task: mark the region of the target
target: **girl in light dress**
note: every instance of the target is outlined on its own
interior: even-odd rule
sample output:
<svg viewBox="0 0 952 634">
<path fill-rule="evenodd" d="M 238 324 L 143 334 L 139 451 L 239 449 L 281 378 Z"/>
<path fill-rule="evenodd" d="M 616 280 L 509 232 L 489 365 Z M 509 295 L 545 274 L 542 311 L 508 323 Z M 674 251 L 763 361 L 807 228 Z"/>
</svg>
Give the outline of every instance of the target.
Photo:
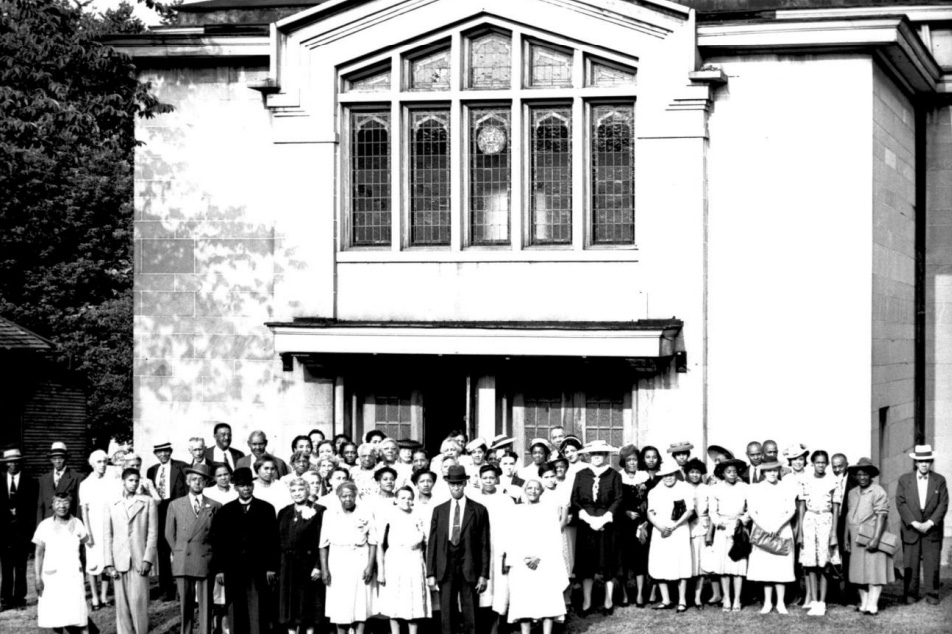
<svg viewBox="0 0 952 634">
<path fill-rule="evenodd" d="M 88 461 L 93 471 L 84 479 L 79 488 L 79 498 L 81 518 L 90 534 L 85 544 L 87 578 L 91 595 L 92 611 L 97 611 L 103 605 L 110 605 L 107 597 L 109 580 L 108 576 L 103 576 L 104 560 L 103 551 L 105 522 L 108 521 L 108 506 L 118 498 L 119 488 L 116 480 L 107 474 L 108 456 L 104 450 L 95 450 L 90 456 Z"/>
<path fill-rule="evenodd" d="M 32 540 L 36 546 L 34 568 L 38 598 L 37 623 L 40 628 L 51 628 L 58 633 L 62 633 L 64 629 L 83 634 L 87 632 L 88 618 L 83 573 L 79 556 L 79 546 L 87 541 L 88 533 L 82 521 L 70 514 L 71 494 L 57 492 L 52 499 L 52 516 L 39 523 Z"/>
<path fill-rule="evenodd" d="M 748 506 L 753 524 L 769 534 L 789 542 L 789 549 L 787 555 L 770 552 L 754 544 L 749 559 L 747 580 L 752 581 L 763 582 L 764 590 L 764 603 L 761 613 L 766 615 L 774 608 L 773 593 L 776 592 L 776 608 L 778 613 L 787 614 L 785 603 L 785 584 L 794 581 L 794 556 L 792 520 L 796 512 L 796 496 L 793 488 L 782 484 L 779 479 L 781 466 L 778 461 L 762 463 L 759 469 L 765 480 L 750 487 Z"/>
<path fill-rule="evenodd" d="M 746 463 L 737 459 L 727 459 L 716 465 L 714 473 L 721 481 L 711 488 L 709 499 L 709 512 L 711 521 L 715 528 L 712 543 L 711 572 L 721 575 L 721 584 L 724 612 L 741 612 L 741 593 L 747 570 L 747 557 L 742 558 L 736 561 L 730 558 L 729 553 L 733 545 L 735 530 L 738 524 L 744 524 L 750 519 L 747 510 L 747 491 L 748 485 L 739 479 L 739 471 Z M 733 605 L 731 601 L 731 591 L 733 587 Z"/>
<path fill-rule="evenodd" d="M 689 524 L 691 536 L 692 560 L 692 577 L 694 581 L 694 607 L 700 610 L 703 604 L 702 599 L 705 576 L 707 572 L 704 566 L 705 560 L 710 558 L 710 550 L 707 546 L 706 539 L 710 528 L 709 503 L 709 486 L 703 481 L 707 471 L 706 465 L 699 458 L 691 458 L 684 466 L 683 471 L 687 474 L 686 483 L 694 489 L 693 506 L 695 513 Z M 716 580 L 712 580 L 712 593 L 711 604 L 718 604 L 722 601 L 720 583 Z"/>
<path fill-rule="evenodd" d="M 800 533 L 800 562 L 806 573 L 806 601 L 803 608 L 809 608 L 811 616 L 824 616 L 826 609 L 827 578 L 825 570 L 828 563 L 838 563 L 837 541 L 834 519 L 839 516 L 839 508 L 841 503 L 839 481 L 834 477 L 826 474 L 829 458 L 826 451 L 817 450 L 810 456 L 815 473 L 804 478 L 799 505 Z"/>
<path fill-rule="evenodd" d="M 677 581 L 679 601 L 677 608 L 678 613 L 686 611 L 687 581 L 692 575 L 691 533 L 688 523 L 694 512 L 693 505 L 695 492 L 691 486 L 678 479 L 679 465 L 673 460 L 669 466 L 662 467 L 658 474 L 662 482 L 648 493 L 648 519 L 654 526 L 650 544 L 648 564 L 650 576 L 658 582 L 662 599 L 653 609 L 669 609 L 672 605 L 668 581 Z M 676 512 L 680 506 L 681 512 Z"/>
<path fill-rule="evenodd" d="M 407 622 L 409 634 L 417 634 L 419 620 L 431 618 L 432 612 L 431 598 L 426 582 L 424 551 L 427 539 L 427 531 L 420 516 L 413 513 L 414 491 L 410 486 L 404 486 L 397 491 L 395 509 L 389 515 L 384 527 L 382 549 L 384 554 L 380 561 L 377 580 L 380 587 L 380 611 L 390 618 L 391 634 L 400 634 L 401 622 Z"/>
</svg>

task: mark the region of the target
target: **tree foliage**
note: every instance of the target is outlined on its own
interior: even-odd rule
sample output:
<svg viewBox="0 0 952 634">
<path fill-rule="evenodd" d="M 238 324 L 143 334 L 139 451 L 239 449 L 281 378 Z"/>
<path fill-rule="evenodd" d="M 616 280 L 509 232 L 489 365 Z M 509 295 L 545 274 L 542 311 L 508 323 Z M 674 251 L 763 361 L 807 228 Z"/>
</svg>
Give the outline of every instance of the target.
<svg viewBox="0 0 952 634">
<path fill-rule="evenodd" d="M 55 341 L 58 362 L 78 372 L 86 380 L 91 427 L 98 438 L 130 429 L 132 417 L 132 326 L 134 121 L 137 116 L 149 117 L 169 109 L 149 93 L 149 86 L 139 81 L 131 59 L 98 42 L 101 34 L 144 30 L 127 4 L 101 15 L 91 15 L 63 0 L 0 0 L 0 314 Z"/>
</svg>

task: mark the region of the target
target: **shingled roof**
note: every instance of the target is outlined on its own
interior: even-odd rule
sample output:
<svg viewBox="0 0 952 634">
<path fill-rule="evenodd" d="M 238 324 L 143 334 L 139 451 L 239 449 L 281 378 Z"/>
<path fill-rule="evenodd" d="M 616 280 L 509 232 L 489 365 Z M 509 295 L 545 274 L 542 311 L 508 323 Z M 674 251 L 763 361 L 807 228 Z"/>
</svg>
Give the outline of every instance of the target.
<svg viewBox="0 0 952 634">
<path fill-rule="evenodd" d="M 53 346 L 52 342 L 0 316 L 0 350 L 29 350 L 39 352 L 47 352 L 51 350 Z"/>
</svg>

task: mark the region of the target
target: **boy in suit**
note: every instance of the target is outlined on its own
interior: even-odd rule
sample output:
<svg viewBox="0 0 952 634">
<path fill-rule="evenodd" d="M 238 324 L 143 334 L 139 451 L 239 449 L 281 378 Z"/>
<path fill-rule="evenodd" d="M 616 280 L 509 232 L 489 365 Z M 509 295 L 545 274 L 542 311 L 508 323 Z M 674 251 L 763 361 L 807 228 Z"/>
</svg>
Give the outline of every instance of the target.
<svg viewBox="0 0 952 634">
<path fill-rule="evenodd" d="M 465 497 L 464 492 L 468 479 L 465 468 L 455 465 L 448 467 L 445 479 L 452 499 L 434 507 L 426 555 L 427 579 L 428 585 L 432 588 L 439 584 L 442 634 L 453 634 L 453 615 L 459 605 L 465 634 L 475 634 L 477 595 L 486 590 L 490 563 L 490 524 L 487 509 L 481 504 Z"/>
<path fill-rule="evenodd" d="M 211 536 L 212 521 L 222 504 L 203 495 L 204 488 L 211 482 L 212 470 L 207 464 L 199 464 L 185 469 L 189 491 L 187 495 L 176 499 L 170 503 L 164 528 L 165 538 L 172 551 L 172 574 L 176 581 L 180 603 L 181 625 L 180 634 L 192 634 L 194 626 L 194 611 L 197 603 L 199 614 L 199 634 L 210 634 L 212 622 L 212 607 L 213 583 L 210 579 L 210 563 L 212 555 Z"/>
<path fill-rule="evenodd" d="M 31 540 L 36 527 L 35 523 L 38 485 L 35 481 L 22 473 L 22 458 L 19 448 L 4 450 L 0 463 L 6 468 L 0 478 L 0 574 L 2 581 L 0 588 L 0 611 L 15 608 L 22 608 L 26 607 L 27 575 L 27 558 L 33 549 Z"/>
<path fill-rule="evenodd" d="M 925 582 L 928 604 L 938 604 L 939 572 L 945 514 L 948 510 L 949 496 L 945 478 L 931 471 L 935 456 L 930 445 L 916 445 L 914 453 L 908 454 L 915 461 L 915 471 L 903 474 L 898 481 L 895 499 L 900 518 L 904 553 L 904 601 L 911 604 L 918 600 L 920 564 Z"/>
<path fill-rule="evenodd" d="M 149 575 L 157 556 L 158 528 L 158 511 L 156 501 L 148 496 L 138 494 L 140 475 L 136 469 L 128 468 L 122 472 L 123 491 L 121 498 L 110 506 L 108 522 L 106 526 L 104 549 L 105 568 L 104 573 L 113 577 L 116 603 L 117 634 L 149 634 L 148 606 L 149 602 Z"/>
</svg>

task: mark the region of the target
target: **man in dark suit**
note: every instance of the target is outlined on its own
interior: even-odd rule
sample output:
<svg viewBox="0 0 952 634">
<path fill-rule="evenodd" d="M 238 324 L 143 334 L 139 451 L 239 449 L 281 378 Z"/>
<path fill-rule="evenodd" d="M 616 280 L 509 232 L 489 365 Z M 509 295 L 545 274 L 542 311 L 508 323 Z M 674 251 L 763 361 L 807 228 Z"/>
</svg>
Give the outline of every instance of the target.
<svg viewBox="0 0 952 634">
<path fill-rule="evenodd" d="M 265 433 L 260 430 L 254 430 L 249 436 L 248 443 L 251 454 L 238 460 L 237 464 L 238 468 L 248 468 L 256 473 L 255 465 L 258 460 L 265 457 L 273 458 L 278 478 L 280 479 L 289 473 L 289 468 L 285 461 L 267 452 L 268 439 Z"/>
<path fill-rule="evenodd" d="M 215 576 L 215 583 L 224 586 L 231 632 L 244 634 L 267 634 L 272 613 L 271 587 L 275 582 L 280 560 L 278 526 L 274 508 L 271 504 L 253 497 L 254 483 L 252 471 L 247 468 L 238 468 L 233 475 L 233 483 L 239 497 L 223 506 L 213 518 L 211 539 L 212 551 L 211 569 Z"/>
<path fill-rule="evenodd" d="M 187 495 L 174 500 L 170 503 L 164 528 L 165 538 L 172 550 L 172 573 L 176 580 L 180 604 L 181 634 L 192 634 L 194 626 L 194 611 L 197 603 L 199 614 L 198 634 L 208 634 L 212 631 L 213 583 L 209 564 L 212 556 L 211 529 L 214 516 L 221 508 L 221 504 L 203 495 L 204 489 L 212 480 L 212 470 L 207 464 L 198 464 L 185 469 L 189 491 Z"/>
<path fill-rule="evenodd" d="M 449 467 L 445 478 L 451 494 L 451 499 L 435 507 L 433 511 L 426 558 L 428 583 L 432 588 L 439 584 L 442 634 L 454 634 L 453 615 L 459 605 L 465 634 L 475 634 L 476 628 L 475 620 L 478 595 L 486 589 L 490 563 L 490 525 L 487 509 L 482 505 L 468 498 L 464 494 L 468 479 L 465 469 L 457 464 Z"/>
<path fill-rule="evenodd" d="M 13 608 L 22 608 L 26 606 L 27 578 L 27 561 L 29 553 L 33 551 L 31 540 L 36 527 L 35 523 L 38 487 L 37 482 L 22 473 L 22 457 L 18 448 L 5 450 L 0 462 L 5 468 L 5 472 L 0 477 L 0 574 L 2 581 L 0 588 L 0 611 Z"/>
<path fill-rule="evenodd" d="M 920 563 L 925 581 L 927 600 L 931 604 L 938 604 L 939 572 L 944 523 L 944 518 L 949 506 L 949 496 L 945 477 L 931 472 L 935 456 L 930 445 L 916 445 L 914 452 L 908 455 L 915 461 L 915 471 L 899 476 L 895 499 L 900 518 L 904 553 L 904 599 L 906 603 L 913 603 L 918 599 Z"/>
<path fill-rule="evenodd" d="M 223 422 L 216 422 L 213 432 L 215 440 L 215 446 L 205 449 L 205 459 L 209 464 L 222 463 L 228 464 L 233 470 L 237 468 L 237 462 L 244 456 L 243 452 L 231 447 L 232 437 L 232 430 L 230 424 Z"/>
<path fill-rule="evenodd" d="M 55 493 L 69 493 L 71 497 L 70 508 L 70 514 L 77 516 L 78 496 L 78 491 L 81 478 L 70 469 L 66 464 L 68 453 L 65 443 L 61 442 L 53 442 L 49 454 L 53 469 L 40 477 L 38 484 L 38 493 L 36 507 L 36 525 L 46 518 L 52 516 L 52 501 Z"/>
<path fill-rule="evenodd" d="M 159 505 L 158 525 L 164 528 L 169 505 L 171 501 L 186 495 L 188 489 L 185 479 L 185 473 L 186 463 L 172 459 L 172 446 L 170 442 L 162 442 L 154 446 L 154 453 L 160 463 L 148 469 L 146 475 L 152 482 L 160 498 Z M 176 587 L 171 570 L 171 549 L 164 536 L 160 535 L 158 542 L 158 551 L 159 587 L 162 598 L 167 601 L 175 600 Z"/>
</svg>

